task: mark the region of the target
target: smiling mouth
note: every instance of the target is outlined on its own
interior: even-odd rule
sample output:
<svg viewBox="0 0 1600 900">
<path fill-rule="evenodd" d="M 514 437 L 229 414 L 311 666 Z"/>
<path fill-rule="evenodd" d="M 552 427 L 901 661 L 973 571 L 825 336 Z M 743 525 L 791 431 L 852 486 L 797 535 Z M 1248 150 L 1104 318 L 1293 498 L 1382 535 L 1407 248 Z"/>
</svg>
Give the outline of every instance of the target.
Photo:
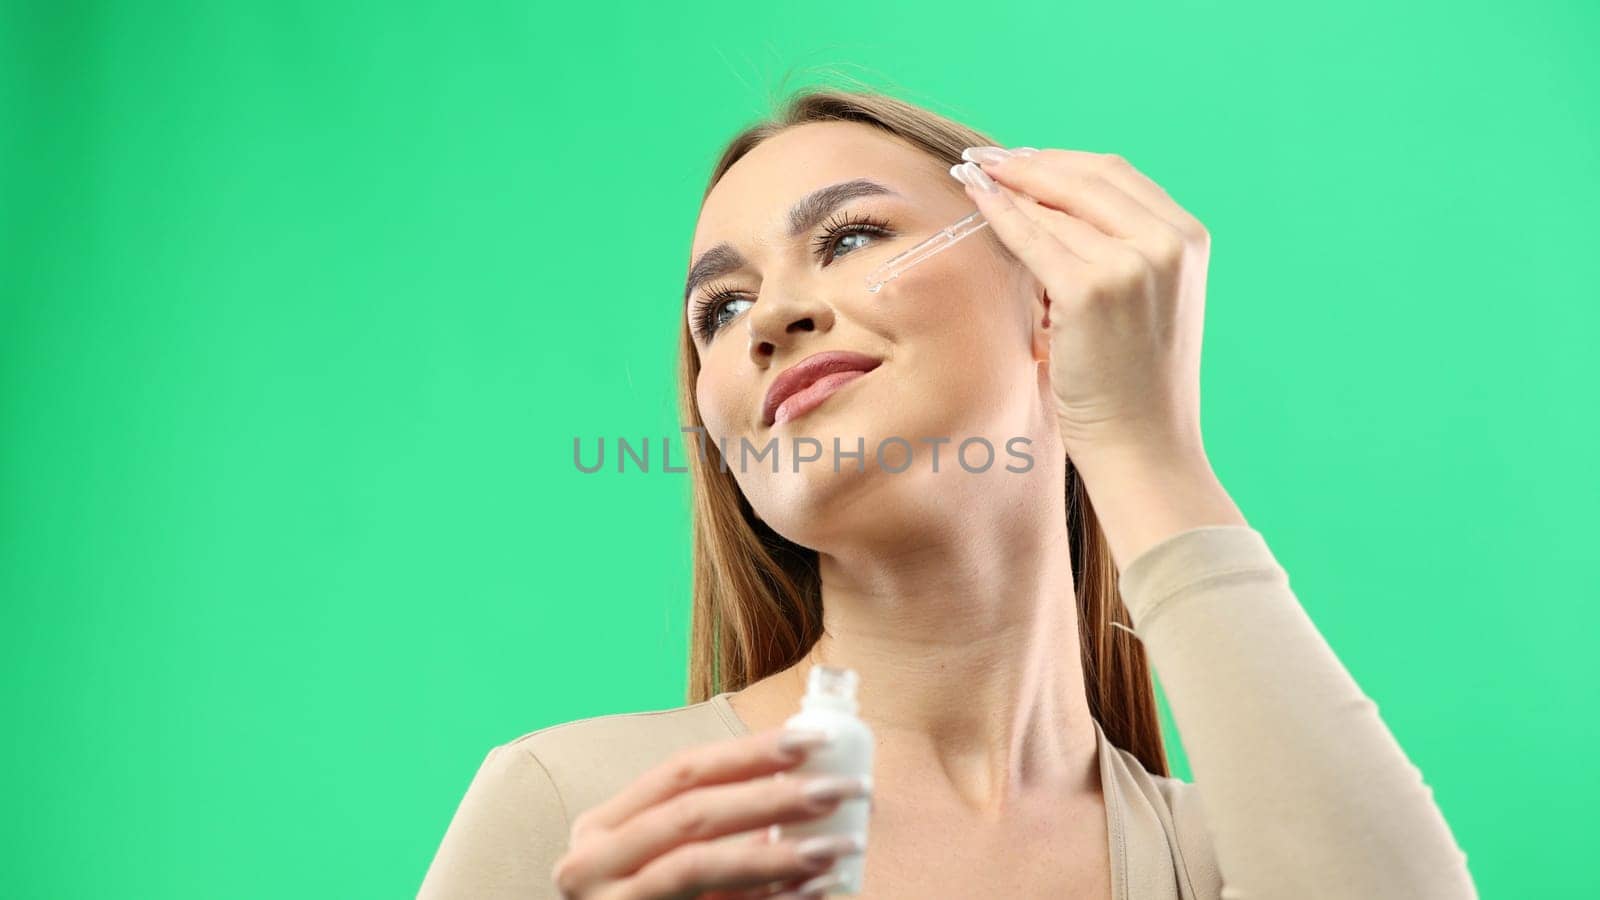
<svg viewBox="0 0 1600 900">
<path fill-rule="evenodd" d="M 876 369 L 883 360 L 865 354 L 847 351 L 824 351 L 807 357 L 779 374 L 770 385 L 762 403 L 761 416 L 764 425 L 771 427 L 793 419 L 815 408 L 845 385 Z"/>
<path fill-rule="evenodd" d="M 804 389 L 793 394 L 783 401 L 774 411 L 773 424 L 776 425 L 793 419 L 810 411 L 820 405 L 841 387 L 866 375 L 870 371 L 858 370 L 849 370 L 828 375 L 819 379 Z"/>
</svg>

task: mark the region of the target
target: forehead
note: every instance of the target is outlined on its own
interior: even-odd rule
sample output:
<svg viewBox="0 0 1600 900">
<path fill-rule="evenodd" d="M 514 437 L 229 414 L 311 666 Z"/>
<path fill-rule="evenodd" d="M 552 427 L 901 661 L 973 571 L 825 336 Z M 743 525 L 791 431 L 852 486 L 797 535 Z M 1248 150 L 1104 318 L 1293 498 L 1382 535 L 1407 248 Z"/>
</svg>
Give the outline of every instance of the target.
<svg viewBox="0 0 1600 900">
<path fill-rule="evenodd" d="M 711 191 L 701 209 L 691 250 L 691 259 L 721 241 L 743 246 L 781 241 L 789 205 L 816 188 L 856 178 L 871 178 L 903 192 L 937 181 L 945 165 L 926 152 L 894 136 L 863 124 L 846 122 L 820 122 L 793 127 L 757 145 L 730 168 Z"/>
</svg>

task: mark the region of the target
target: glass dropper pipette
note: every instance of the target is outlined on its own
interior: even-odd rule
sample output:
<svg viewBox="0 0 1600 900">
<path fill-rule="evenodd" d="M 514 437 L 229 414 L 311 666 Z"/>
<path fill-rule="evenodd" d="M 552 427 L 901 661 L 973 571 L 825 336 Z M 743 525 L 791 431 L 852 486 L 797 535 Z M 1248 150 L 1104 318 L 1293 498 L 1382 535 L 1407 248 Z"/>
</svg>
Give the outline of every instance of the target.
<svg viewBox="0 0 1600 900">
<path fill-rule="evenodd" d="M 933 235 L 907 250 L 889 259 L 868 273 L 866 280 L 866 290 L 875 294 L 889 281 L 899 276 L 909 269 L 983 228 L 989 224 L 980 211 L 976 210 L 948 226 L 936 231 Z"/>
</svg>

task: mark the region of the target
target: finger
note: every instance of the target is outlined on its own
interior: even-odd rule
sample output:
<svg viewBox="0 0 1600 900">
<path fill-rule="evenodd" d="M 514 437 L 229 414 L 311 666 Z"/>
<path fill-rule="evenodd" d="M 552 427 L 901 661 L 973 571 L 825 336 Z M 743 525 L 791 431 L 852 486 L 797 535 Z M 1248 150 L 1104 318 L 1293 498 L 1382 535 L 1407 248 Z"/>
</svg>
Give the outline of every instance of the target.
<svg viewBox="0 0 1600 900">
<path fill-rule="evenodd" d="M 811 879 L 827 872 L 842 853 L 834 852 L 802 854 L 800 841 L 784 841 L 774 844 L 753 846 L 747 842 L 700 842 L 681 846 L 655 859 L 620 884 L 622 897 L 647 898 L 689 896 L 698 897 L 702 892 L 750 889 L 772 893 L 779 883 Z M 846 849 L 839 840 L 831 850 Z"/>
<path fill-rule="evenodd" d="M 1180 258 L 1186 246 L 1194 243 L 1200 235 L 1189 233 L 1145 205 L 1124 189 L 1125 185 L 1138 183 L 1132 168 L 1122 157 L 1066 151 L 1045 150 L 1030 155 L 1001 157 L 984 164 L 984 171 L 1000 181 L 1039 198 L 1041 202 L 1095 225 L 1102 232 L 1121 239 L 1137 251 L 1145 264 L 1165 263 Z"/>
<path fill-rule="evenodd" d="M 788 882 L 774 881 L 751 888 L 741 888 L 706 892 L 696 896 L 693 900 L 768 900 L 781 891 Z M 774 828 L 761 828 L 753 831 L 743 839 L 749 844 L 764 845 L 776 843 L 778 838 Z"/>
<path fill-rule="evenodd" d="M 812 819 L 834 810 L 844 798 L 865 795 L 867 786 L 851 779 L 765 778 L 738 783 L 697 788 L 643 812 L 612 831 L 606 846 L 596 848 L 587 859 L 599 872 L 630 873 L 683 845 L 711 840 L 753 828 Z M 831 788 L 823 793 L 813 793 L 814 787 Z"/>
<path fill-rule="evenodd" d="M 1130 241 L 1148 240 L 1151 235 L 1171 233 L 1172 226 L 1097 171 L 1076 163 L 1045 156 L 1048 151 L 1026 156 L 1011 156 L 982 165 L 983 171 L 1001 183 L 1030 195 L 1043 204 L 1070 214 L 1090 223 L 1107 235 Z"/>
<path fill-rule="evenodd" d="M 1152 252 L 1161 255 L 1150 256 L 1136 243 L 1108 237 L 1088 223 L 1057 210 L 1035 204 L 1031 205 L 1024 199 L 1018 203 L 1019 207 L 1076 254 L 1087 259 L 1093 269 L 1105 268 L 1119 275 L 1132 271 L 1139 271 L 1151 265 L 1153 259 L 1174 258 L 1181 250 L 1176 237 L 1171 238 L 1165 247 Z M 1054 300 L 1066 301 L 1072 298 L 1086 298 L 1093 294 L 1101 282 L 1089 277 L 1075 277 L 1067 285 L 1050 288 Z M 1065 316 L 1062 310 L 1071 308 L 1074 304 L 1057 307 L 1057 319 Z"/>
<path fill-rule="evenodd" d="M 1118 266 L 1119 271 L 1150 269 L 1163 270 L 1177 265 L 1194 241 L 1169 222 L 1156 216 L 1114 185 L 1096 174 L 1059 174 L 1065 185 L 1057 184 L 1064 196 L 1076 196 L 1082 201 L 1081 205 L 1070 203 L 1062 207 L 1077 219 L 1095 217 L 1102 223 L 1098 230 L 1105 231 L 1103 223 L 1113 217 L 1121 223 L 1116 233 L 1121 239 L 1094 255 L 1097 262 Z M 1057 223 L 1074 231 L 1070 222 L 1054 218 Z M 1088 240 L 1089 236 L 1080 236 L 1079 240 Z"/>
<path fill-rule="evenodd" d="M 786 885 L 800 883 L 792 879 L 788 881 L 776 881 L 759 885 L 755 887 L 712 892 L 699 895 L 694 900 L 775 900 L 786 892 Z"/>
<path fill-rule="evenodd" d="M 818 872 L 808 871 L 800 876 L 776 880 L 751 888 L 721 891 L 703 895 L 694 900 L 803 900 L 817 900 L 830 885 L 820 883 L 830 875 L 837 878 L 830 870 L 831 862 Z M 806 888 L 806 892 L 802 894 L 802 888 Z"/>
<path fill-rule="evenodd" d="M 833 872 L 825 872 L 803 881 L 793 881 L 785 884 L 780 891 L 769 900 L 817 900 L 843 884 L 845 879 L 841 874 Z"/>
<path fill-rule="evenodd" d="M 587 823 L 602 827 L 615 827 L 642 811 L 697 786 L 740 781 L 789 769 L 803 761 L 808 751 L 821 744 L 817 734 L 778 728 L 739 738 L 691 748 L 677 753 L 640 776 L 616 795 L 586 812 L 583 817 Z"/>
<path fill-rule="evenodd" d="M 698 896 L 694 900 L 777 900 L 783 890 L 782 886 L 786 882 L 774 882 L 751 888 L 737 889 L 705 893 Z"/>
<path fill-rule="evenodd" d="M 1025 157 L 1011 157 L 1039 161 L 1039 165 L 1091 172 L 1114 184 L 1151 212 L 1181 232 L 1195 232 L 1205 230 L 1196 218 L 1173 199 L 1167 191 L 1120 155 L 1048 148 Z M 1011 168 L 1019 170 L 1026 168 L 997 165 L 991 173 L 998 178 L 1001 171 Z"/>
<path fill-rule="evenodd" d="M 1106 235 L 1094 226 L 1071 215 L 1038 203 L 1026 197 L 1013 195 L 1013 200 L 1021 211 L 1039 225 L 1051 233 L 1075 255 L 1088 262 L 1093 263 L 1126 250 L 1126 242 Z"/>
<path fill-rule="evenodd" d="M 1018 206 L 1027 198 L 1019 198 L 1007 186 L 995 184 L 995 191 L 988 191 L 965 178 L 962 166 L 953 166 L 951 172 L 963 185 L 968 196 L 978 207 L 1002 244 L 1015 256 L 1050 290 L 1064 290 L 1067 285 L 1087 274 L 1088 261 L 1075 253 Z"/>
</svg>

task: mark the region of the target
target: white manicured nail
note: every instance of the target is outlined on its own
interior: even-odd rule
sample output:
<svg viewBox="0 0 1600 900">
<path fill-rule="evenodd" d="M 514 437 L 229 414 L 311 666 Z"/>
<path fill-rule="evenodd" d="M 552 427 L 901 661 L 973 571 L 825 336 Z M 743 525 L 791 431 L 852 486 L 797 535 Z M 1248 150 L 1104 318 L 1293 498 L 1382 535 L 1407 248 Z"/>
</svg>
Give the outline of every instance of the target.
<svg viewBox="0 0 1600 900">
<path fill-rule="evenodd" d="M 810 861 L 821 861 L 849 854 L 860 853 L 864 848 L 859 837 L 854 835 L 842 835 L 832 836 L 824 835 L 810 838 L 797 845 L 796 852 L 801 858 Z"/>
<path fill-rule="evenodd" d="M 862 796 L 870 791 L 870 786 L 864 779 L 845 776 L 821 776 L 813 779 L 803 789 L 804 796 L 813 801 L 829 801 Z"/>
<path fill-rule="evenodd" d="M 1011 156 L 1010 152 L 1002 148 L 990 146 L 968 147 L 962 153 L 963 159 L 980 164 L 998 162 Z"/>
<path fill-rule="evenodd" d="M 779 750 L 790 755 L 794 755 L 816 749 L 828 743 L 830 736 L 826 732 L 815 730 L 790 729 L 785 731 L 778 741 Z"/>
<path fill-rule="evenodd" d="M 978 187 L 989 193 L 998 193 L 998 187 L 994 180 L 976 163 L 968 162 L 963 164 L 967 174 Z"/>
<path fill-rule="evenodd" d="M 825 873 L 802 884 L 798 889 L 798 893 L 805 896 L 819 896 L 833 889 L 842 886 L 845 880 L 843 875 L 832 873 Z"/>
</svg>

